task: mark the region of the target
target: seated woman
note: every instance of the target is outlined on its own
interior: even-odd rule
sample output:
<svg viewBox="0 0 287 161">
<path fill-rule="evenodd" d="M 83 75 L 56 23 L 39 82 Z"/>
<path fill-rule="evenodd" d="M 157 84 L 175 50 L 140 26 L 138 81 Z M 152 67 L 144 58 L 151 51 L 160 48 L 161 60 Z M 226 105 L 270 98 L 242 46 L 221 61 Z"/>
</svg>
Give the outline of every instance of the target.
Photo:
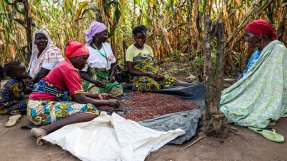
<svg viewBox="0 0 287 161">
<path fill-rule="evenodd" d="M 287 110 L 287 50 L 283 43 L 274 39 L 276 39 L 275 28 L 270 23 L 265 20 L 256 20 L 246 25 L 245 40 L 250 47 L 256 49 L 250 60 L 246 69 L 243 73 L 241 78 L 233 85 L 222 92 L 220 103 L 220 109 L 226 116 L 230 123 L 234 123 L 240 126 L 248 126 L 260 128 L 265 128 L 271 120 L 277 121 Z"/>
<path fill-rule="evenodd" d="M 105 100 L 101 100 L 110 98 L 110 94 L 92 94 L 86 93 L 82 90 L 79 72 L 77 71 L 83 69 L 89 56 L 89 50 L 83 45 L 74 41 L 69 41 L 66 50 L 66 54 L 67 60 L 60 63 L 43 79 L 37 84 L 35 86 L 32 93 L 29 97 L 27 112 L 28 117 L 35 125 L 46 125 L 39 128 L 32 128 L 31 133 L 38 138 L 38 142 L 41 137 L 66 125 L 81 122 L 90 121 L 99 115 L 100 111 L 94 106 L 104 106 L 119 107 L 119 101 L 115 99 Z"/>
<path fill-rule="evenodd" d="M 64 59 L 59 48 L 56 47 L 46 31 L 44 30 L 38 30 L 33 33 L 32 49 L 32 53 L 28 68 L 29 74 L 30 79 L 31 78 L 33 83 L 37 83 L 41 79 L 45 77 L 49 72 L 51 70 L 55 67 L 56 64 L 64 60 Z"/>
<path fill-rule="evenodd" d="M 106 41 L 108 37 L 107 32 L 107 27 L 103 24 L 99 22 L 94 21 L 86 32 L 86 46 L 87 44 L 89 49 L 90 55 L 87 61 L 88 62 L 86 66 L 80 73 L 80 74 L 83 79 L 83 87 L 84 91 L 92 93 L 107 93 L 111 94 L 116 97 L 122 95 L 123 89 L 121 85 L 115 80 L 114 76 L 117 66 L 116 59 L 111 48 L 110 44 Z"/>
<path fill-rule="evenodd" d="M 164 87 L 169 87 L 174 85 L 183 86 L 188 86 L 192 84 L 178 80 L 174 77 L 167 76 L 167 75 L 163 76 L 159 74 L 160 71 L 158 66 L 155 65 L 153 51 L 151 47 L 145 44 L 146 34 L 146 27 L 142 25 L 143 26 L 138 26 L 133 29 L 133 36 L 135 43 L 128 48 L 126 52 L 126 59 L 128 71 L 132 77 L 131 81 L 133 84 L 132 89 L 139 91 L 156 91 L 161 89 Z"/>
<path fill-rule="evenodd" d="M 8 123 L 7 121 L 6 127 L 14 126 L 21 117 L 21 114 L 25 114 L 26 113 L 28 98 L 28 92 L 24 80 L 28 78 L 28 73 L 26 72 L 26 68 L 24 63 L 17 61 L 12 61 L 4 65 L 5 74 L 11 78 L 8 80 L 0 91 L 0 114 L 6 114 L 15 115 L 10 117 Z"/>
</svg>

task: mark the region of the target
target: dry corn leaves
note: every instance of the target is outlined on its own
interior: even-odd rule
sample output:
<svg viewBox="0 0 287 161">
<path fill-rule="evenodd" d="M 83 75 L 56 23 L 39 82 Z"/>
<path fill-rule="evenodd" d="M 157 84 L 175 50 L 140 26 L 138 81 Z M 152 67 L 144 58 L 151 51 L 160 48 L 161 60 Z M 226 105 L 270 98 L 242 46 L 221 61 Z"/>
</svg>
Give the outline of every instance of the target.
<svg viewBox="0 0 287 161">
<path fill-rule="evenodd" d="M 150 93 L 133 92 L 128 94 L 132 99 L 131 100 L 123 101 L 120 106 L 119 110 L 127 111 L 127 113 L 123 115 L 124 118 L 129 119 L 136 121 L 140 121 L 150 119 L 159 116 L 171 113 L 190 110 L 199 107 L 195 103 L 191 102 L 184 101 L 178 97 L 169 95 L 162 94 Z M 105 110 L 110 109 L 106 107 L 105 107 L 100 109 Z"/>
</svg>

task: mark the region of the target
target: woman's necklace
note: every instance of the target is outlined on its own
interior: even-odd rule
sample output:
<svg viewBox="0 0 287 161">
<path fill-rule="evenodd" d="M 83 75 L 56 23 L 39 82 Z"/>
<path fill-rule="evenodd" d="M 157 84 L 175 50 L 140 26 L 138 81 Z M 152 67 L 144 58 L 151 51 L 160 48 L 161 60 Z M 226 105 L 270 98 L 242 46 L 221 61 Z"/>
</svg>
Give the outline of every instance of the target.
<svg viewBox="0 0 287 161">
<path fill-rule="evenodd" d="M 102 46 L 104 53 L 104 55 L 92 42 L 92 47 L 96 49 L 100 54 L 102 56 L 106 59 L 106 60 L 108 64 L 108 58 L 106 52 L 104 48 L 104 46 Z"/>
</svg>

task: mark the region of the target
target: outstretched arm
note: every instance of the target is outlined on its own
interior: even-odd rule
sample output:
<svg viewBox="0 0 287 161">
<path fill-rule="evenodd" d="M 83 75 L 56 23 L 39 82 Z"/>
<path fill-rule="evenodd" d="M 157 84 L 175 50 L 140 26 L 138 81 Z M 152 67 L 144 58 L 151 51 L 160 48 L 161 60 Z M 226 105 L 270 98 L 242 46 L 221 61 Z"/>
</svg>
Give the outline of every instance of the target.
<svg viewBox="0 0 287 161">
<path fill-rule="evenodd" d="M 161 80 L 164 78 L 156 74 L 147 73 L 139 71 L 135 69 L 134 70 L 133 63 L 131 62 L 127 62 L 127 65 L 129 74 L 131 74 L 133 76 L 146 76 L 151 78 L 155 80 Z"/>
<path fill-rule="evenodd" d="M 43 78 L 50 72 L 50 70 L 42 67 L 35 77 L 31 80 L 32 82 L 37 83 Z"/>
<path fill-rule="evenodd" d="M 111 64 L 111 70 L 109 80 L 112 82 L 116 81 L 115 80 L 114 75 L 116 71 L 117 65 L 116 61 L 115 63 Z"/>
<path fill-rule="evenodd" d="M 115 99 L 103 100 L 98 100 L 91 98 L 88 97 L 84 94 L 86 93 L 78 93 L 73 95 L 72 94 L 72 98 L 78 103 L 80 103 L 85 104 L 90 103 L 96 106 L 105 106 L 118 107 L 120 105 L 119 101 Z"/>
<path fill-rule="evenodd" d="M 82 78 L 87 81 L 96 85 L 96 86 L 104 88 L 105 86 L 106 85 L 101 82 L 97 80 L 95 80 L 86 72 L 80 71 L 80 74 L 81 78 Z"/>
<path fill-rule="evenodd" d="M 134 76 L 145 76 L 153 78 L 153 75 L 151 74 L 142 72 L 135 69 L 134 70 L 133 63 L 128 61 L 127 62 L 127 66 L 129 74 L 133 75 Z"/>
</svg>

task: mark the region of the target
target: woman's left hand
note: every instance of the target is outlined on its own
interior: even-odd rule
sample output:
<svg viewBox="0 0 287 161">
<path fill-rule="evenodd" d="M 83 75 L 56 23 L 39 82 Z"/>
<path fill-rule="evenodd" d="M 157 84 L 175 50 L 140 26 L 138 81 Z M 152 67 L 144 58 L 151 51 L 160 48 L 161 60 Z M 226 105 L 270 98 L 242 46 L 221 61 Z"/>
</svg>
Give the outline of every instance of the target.
<svg viewBox="0 0 287 161">
<path fill-rule="evenodd" d="M 98 98 L 101 100 L 106 100 L 111 99 L 115 99 L 116 97 L 110 94 L 104 93 L 100 94 L 99 93 Z"/>
<path fill-rule="evenodd" d="M 112 74 L 109 78 L 110 83 L 111 82 L 115 82 L 115 78 Z"/>
<path fill-rule="evenodd" d="M 105 100 L 109 99 L 109 94 L 105 93 L 101 93 L 103 94 L 99 94 L 98 97 L 100 100 Z"/>
</svg>

